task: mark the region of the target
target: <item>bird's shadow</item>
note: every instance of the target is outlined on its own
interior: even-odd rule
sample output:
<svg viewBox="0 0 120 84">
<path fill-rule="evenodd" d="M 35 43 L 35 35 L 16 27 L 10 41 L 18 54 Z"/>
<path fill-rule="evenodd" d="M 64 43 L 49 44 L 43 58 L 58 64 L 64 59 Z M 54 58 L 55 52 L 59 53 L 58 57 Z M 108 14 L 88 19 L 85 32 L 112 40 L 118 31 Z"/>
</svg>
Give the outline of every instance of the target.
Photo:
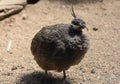
<svg viewBox="0 0 120 84">
<path fill-rule="evenodd" d="M 61 78 L 57 77 L 53 77 L 53 76 L 49 74 L 48 76 L 45 76 L 44 73 L 40 72 L 31 72 L 33 73 L 26 74 L 23 76 L 21 76 L 19 80 L 17 80 L 16 84 L 71 84 L 71 82 L 69 81 L 67 81 L 63 82 L 65 81 Z"/>
<path fill-rule="evenodd" d="M 90 3 L 103 2 L 105 0 L 48 0 L 53 3 L 54 2 L 59 1 L 60 3 L 69 4 L 80 4 L 78 3 L 83 4 L 89 3 L 90 5 Z"/>
</svg>

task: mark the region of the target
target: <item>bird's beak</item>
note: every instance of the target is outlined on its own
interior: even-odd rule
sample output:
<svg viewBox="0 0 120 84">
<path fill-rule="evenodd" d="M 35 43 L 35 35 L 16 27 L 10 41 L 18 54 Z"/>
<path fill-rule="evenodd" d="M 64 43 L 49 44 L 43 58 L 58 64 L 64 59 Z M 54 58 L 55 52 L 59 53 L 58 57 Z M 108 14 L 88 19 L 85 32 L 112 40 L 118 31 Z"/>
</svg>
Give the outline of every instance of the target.
<svg viewBox="0 0 120 84">
<path fill-rule="evenodd" d="M 88 26 L 87 28 L 86 24 L 81 25 L 84 26 L 82 27 L 87 29 L 88 32 Z"/>
</svg>

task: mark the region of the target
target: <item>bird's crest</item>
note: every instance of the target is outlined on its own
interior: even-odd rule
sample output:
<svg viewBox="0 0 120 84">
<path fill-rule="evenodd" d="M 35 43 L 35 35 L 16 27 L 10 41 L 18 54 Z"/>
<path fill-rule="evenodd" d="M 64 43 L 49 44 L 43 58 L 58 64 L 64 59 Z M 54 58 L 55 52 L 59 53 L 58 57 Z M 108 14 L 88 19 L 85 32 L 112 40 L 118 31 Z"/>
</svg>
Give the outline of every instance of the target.
<svg viewBox="0 0 120 84">
<path fill-rule="evenodd" d="M 74 9 L 72 5 L 71 7 L 71 13 L 74 18 L 76 18 L 77 17 L 74 11 Z"/>
</svg>

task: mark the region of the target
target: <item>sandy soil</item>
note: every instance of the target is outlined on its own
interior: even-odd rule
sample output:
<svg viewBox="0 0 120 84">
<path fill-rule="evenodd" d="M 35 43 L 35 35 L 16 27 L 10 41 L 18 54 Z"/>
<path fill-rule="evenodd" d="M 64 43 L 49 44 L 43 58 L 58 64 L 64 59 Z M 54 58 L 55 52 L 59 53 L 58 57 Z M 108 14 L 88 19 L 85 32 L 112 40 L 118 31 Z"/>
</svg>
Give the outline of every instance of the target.
<svg viewBox="0 0 120 84">
<path fill-rule="evenodd" d="M 67 2 L 67 0 L 42 0 L 37 3 L 38 4 L 30 5 L 29 5 L 20 13 L 4 20 L 0 22 L 0 84 L 63 84 L 61 81 L 63 74 L 52 71 L 49 72 L 50 76 L 50 80 L 47 81 L 49 82 L 45 82 L 42 78 L 44 75 L 43 70 L 38 66 L 34 60 L 32 55 L 30 49 L 31 40 L 37 31 L 38 31 L 44 26 L 59 23 L 70 23 L 72 18 L 70 10 L 70 3 Z M 87 24 L 89 29 L 88 33 L 91 39 L 91 46 L 88 52 L 85 57 L 79 65 L 74 66 L 70 68 L 67 72 L 67 76 L 70 81 L 74 84 L 120 84 L 120 0 L 104 0 L 103 2 L 100 0 L 76 0 L 78 1 L 73 1 L 75 11 L 79 17 L 81 17 Z M 12 43 L 10 51 L 7 51 L 7 47 L 10 40 Z M 99 30 L 94 30 L 97 29 Z"/>
</svg>

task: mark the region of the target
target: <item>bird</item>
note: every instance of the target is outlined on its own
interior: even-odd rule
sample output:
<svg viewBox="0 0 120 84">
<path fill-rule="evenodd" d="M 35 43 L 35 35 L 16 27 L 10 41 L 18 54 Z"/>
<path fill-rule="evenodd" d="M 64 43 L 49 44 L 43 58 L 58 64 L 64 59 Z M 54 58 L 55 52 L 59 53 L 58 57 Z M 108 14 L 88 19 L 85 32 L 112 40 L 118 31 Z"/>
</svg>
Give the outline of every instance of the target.
<svg viewBox="0 0 120 84">
<path fill-rule="evenodd" d="M 71 66 L 79 64 L 84 57 L 87 52 L 89 49 L 90 44 L 90 40 L 88 35 L 84 33 L 83 29 L 88 29 L 85 22 L 81 18 L 77 17 L 74 11 L 73 6 L 71 9 L 71 14 L 73 17 L 73 18 L 70 23 L 66 24 L 63 23 L 51 25 L 46 26 L 41 28 L 41 30 L 36 33 L 32 40 L 31 45 L 31 51 L 33 55 L 35 60 L 40 67 L 44 70 L 46 75 L 48 75 L 48 71 L 53 70 L 59 72 L 63 71 L 63 79 L 66 79 L 66 70 L 68 70 Z"/>
</svg>

